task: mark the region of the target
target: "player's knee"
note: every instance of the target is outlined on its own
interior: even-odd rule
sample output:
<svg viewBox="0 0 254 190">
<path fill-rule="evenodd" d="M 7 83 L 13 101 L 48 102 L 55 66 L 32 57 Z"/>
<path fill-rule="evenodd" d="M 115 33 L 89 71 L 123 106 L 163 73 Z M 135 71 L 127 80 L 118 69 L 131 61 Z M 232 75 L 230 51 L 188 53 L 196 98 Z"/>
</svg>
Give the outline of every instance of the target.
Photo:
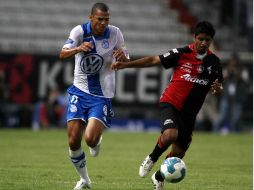
<svg viewBox="0 0 254 190">
<path fill-rule="evenodd" d="M 70 149 L 74 151 L 75 150 L 79 149 L 81 147 L 82 135 L 82 125 L 79 120 L 72 120 L 74 121 L 70 121 L 67 123 L 68 133 L 68 141 Z"/>
<path fill-rule="evenodd" d="M 90 147 L 95 147 L 98 143 L 97 137 L 96 139 L 94 136 L 86 134 L 85 137 L 86 144 Z"/>
<path fill-rule="evenodd" d="M 163 133 L 162 135 L 162 139 L 166 145 L 168 143 L 170 144 L 174 143 L 177 139 L 178 135 L 178 133 L 177 129 L 173 129 L 169 128 L 171 129 L 166 129 Z"/>
<path fill-rule="evenodd" d="M 81 142 L 75 138 L 74 137 L 70 137 L 69 139 L 69 143 L 68 141 L 70 149 L 74 151 L 79 149 L 81 145 Z"/>
</svg>

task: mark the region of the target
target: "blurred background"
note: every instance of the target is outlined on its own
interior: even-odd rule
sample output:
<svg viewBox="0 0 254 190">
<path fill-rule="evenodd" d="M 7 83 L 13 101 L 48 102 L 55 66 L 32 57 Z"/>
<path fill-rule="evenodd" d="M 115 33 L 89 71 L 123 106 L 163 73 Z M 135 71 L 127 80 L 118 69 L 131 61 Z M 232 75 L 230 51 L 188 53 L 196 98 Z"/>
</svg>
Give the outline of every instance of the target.
<svg viewBox="0 0 254 190">
<path fill-rule="evenodd" d="M 217 32 L 211 48 L 221 59 L 225 78 L 224 93 L 219 96 L 208 96 L 206 101 L 198 116 L 196 129 L 202 131 L 208 131 L 226 134 L 233 132 L 252 132 L 253 122 L 253 2 L 249 0 L 161 0 L 157 1 L 149 0 L 104 0 L 109 5 L 111 14 L 111 24 L 118 26 L 123 33 L 128 50 L 132 60 L 148 55 L 155 55 L 162 54 L 173 48 L 182 47 L 192 42 L 192 31 L 197 21 L 208 20 L 215 26 Z M 73 1 L 63 0 L 0 0 L 0 124 L 0 128 L 30 128 L 34 130 L 53 128 L 65 128 L 65 115 L 67 99 L 66 88 L 72 84 L 73 77 L 74 61 L 70 60 L 63 62 L 59 60 L 58 55 L 72 28 L 77 25 L 88 21 L 93 0 L 77 0 Z M 170 78 L 171 70 L 163 70 L 159 68 L 151 68 L 147 69 L 129 69 L 117 72 L 117 95 L 113 102 L 115 114 L 112 130 L 149 131 L 159 129 L 158 101 L 161 93 L 166 86 Z"/>
</svg>

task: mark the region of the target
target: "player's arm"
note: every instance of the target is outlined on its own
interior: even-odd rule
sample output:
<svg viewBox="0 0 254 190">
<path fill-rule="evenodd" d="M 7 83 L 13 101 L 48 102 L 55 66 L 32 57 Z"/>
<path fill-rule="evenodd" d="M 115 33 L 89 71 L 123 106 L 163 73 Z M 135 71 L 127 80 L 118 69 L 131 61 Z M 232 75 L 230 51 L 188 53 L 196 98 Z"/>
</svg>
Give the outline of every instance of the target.
<svg viewBox="0 0 254 190">
<path fill-rule="evenodd" d="M 88 52 L 92 50 L 93 48 L 93 44 L 90 42 L 85 42 L 80 45 L 80 46 L 72 48 L 63 47 L 61 51 L 59 56 L 61 60 L 63 60 L 71 57 L 78 53 L 83 52 Z"/>
<path fill-rule="evenodd" d="M 149 56 L 139 59 L 127 62 L 117 62 L 112 64 L 111 67 L 113 70 L 117 70 L 127 68 L 139 68 L 155 66 L 160 65 L 161 62 L 159 56 Z"/>
<path fill-rule="evenodd" d="M 114 50 L 113 53 L 114 58 L 115 56 L 116 61 L 125 62 L 126 62 L 130 61 L 129 57 L 126 56 L 123 50 L 119 48 L 119 49 Z"/>
<path fill-rule="evenodd" d="M 212 84 L 211 86 L 211 90 L 212 94 L 217 94 L 222 92 L 223 90 L 223 88 L 222 83 L 224 79 L 221 65 L 220 60 L 221 59 L 217 58 L 217 62 L 218 62 L 216 74 L 215 80 Z"/>
<path fill-rule="evenodd" d="M 78 53 L 82 52 L 88 52 L 92 50 L 94 46 L 93 46 L 92 42 L 83 42 L 83 30 L 81 26 L 79 25 L 78 25 L 71 30 L 69 37 L 65 42 L 65 43 L 59 55 L 60 59 L 66 59 L 71 57 Z"/>
<path fill-rule="evenodd" d="M 116 61 L 123 62 L 125 62 L 130 61 L 129 54 L 127 48 L 126 48 L 124 40 L 123 35 L 119 28 L 117 28 L 116 36 L 117 42 L 115 47 L 113 51 L 113 56 L 114 56 Z"/>
<path fill-rule="evenodd" d="M 217 94 L 222 92 L 223 88 L 222 83 L 220 83 L 218 79 L 216 79 L 211 86 L 211 90 L 212 94 Z"/>
</svg>

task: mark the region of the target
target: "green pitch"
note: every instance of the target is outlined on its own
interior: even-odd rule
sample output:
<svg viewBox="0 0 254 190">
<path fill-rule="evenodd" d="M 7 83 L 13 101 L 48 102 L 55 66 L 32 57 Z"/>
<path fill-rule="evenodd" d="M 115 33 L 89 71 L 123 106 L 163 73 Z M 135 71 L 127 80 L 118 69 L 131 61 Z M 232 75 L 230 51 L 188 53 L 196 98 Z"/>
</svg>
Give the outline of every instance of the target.
<svg viewBox="0 0 254 190">
<path fill-rule="evenodd" d="M 78 178 L 69 160 L 68 154 L 67 137 L 65 130 L 52 130 L 36 132 L 25 130 L 0 130 L 0 190 L 72 190 Z M 165 190 L 253 190 L 253 164 L 252 134 L 246 134 L 222 136 L 218 135 L 201 133 L 195 133 L 193 137 L 193 142 L 184 159 L 187 166 L 187 174 L 185 179 L 181 182 L 177 184 L 165 184 Z M 104 135 L 101 152 L 99 157 L 93 158 L 87 153 L 87 161 L 90 178 L 93 182 L 93 189 L 98 190 L 146 190 L 153 189 L 150 179 L 151 175 L 159 166 L 162 161 L 162 157 L 158 162 L 147 178 L 139 178 L 138 173 L 139 165 L 154 146 L 159 133 L 137 133 L 115 132 L 106 132 Z M 87 146 L 83 148 L 88 152 Z"/>
</svg>

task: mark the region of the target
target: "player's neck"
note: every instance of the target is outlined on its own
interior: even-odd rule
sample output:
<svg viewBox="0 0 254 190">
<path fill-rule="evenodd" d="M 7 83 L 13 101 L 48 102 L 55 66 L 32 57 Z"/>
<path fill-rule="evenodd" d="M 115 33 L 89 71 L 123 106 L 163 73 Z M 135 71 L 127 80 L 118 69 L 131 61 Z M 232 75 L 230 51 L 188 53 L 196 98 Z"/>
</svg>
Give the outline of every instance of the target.
<svg viewBox="0 0 254 190">
<path fill-rule="evenodd" d="M 201 60 L 207 55 L 207 51 L 203 53 L 198 53 L 197 51 L 196 58 Z"/>
</svg>

